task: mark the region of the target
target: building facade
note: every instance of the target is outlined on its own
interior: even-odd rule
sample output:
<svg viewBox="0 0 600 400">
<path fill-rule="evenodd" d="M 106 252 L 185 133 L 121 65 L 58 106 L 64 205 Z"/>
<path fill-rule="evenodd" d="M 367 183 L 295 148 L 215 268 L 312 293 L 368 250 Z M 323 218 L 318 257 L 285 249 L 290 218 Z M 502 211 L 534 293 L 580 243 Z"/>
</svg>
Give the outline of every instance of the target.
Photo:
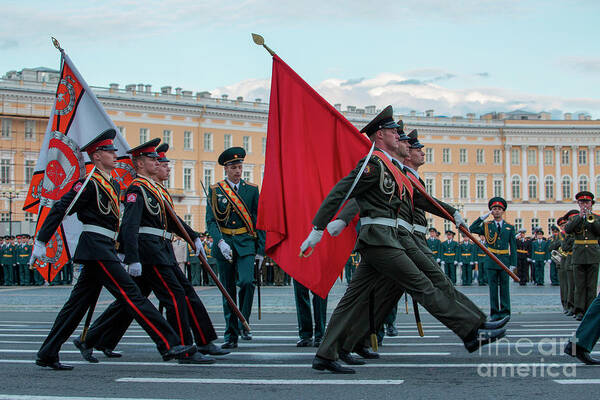
<svg viewBox="0 0 600 400">
<path fill-rule="evenodd" d="M 425 116 L 396 116 L 403 119 L 408 129 L 416 128 L 425 147 L 427 163 L 420 172 L 430 192 L 440 199 L 458 206 L 468 220 L 472 221 L 487 210 L 487 200 L 496 194 L 505 197 L 509 204 L 506 219 L 529 230 L 534 226 L 541 226 L 546 232 L 556 219 L 574 206 L 574 194 L 580 190 L 589 190 L 600 195 L 600 121 L 583 118 L 576 120 L 549 120 L 547 113 L 540 113 L 538 118 L 528 118 L 528 113 L 519 113 L 519 120 L 508 119 L 516 113 L 485 115 L 479 119 L 435 117 L 429 109 Z M 215 99 L 207 92 L 194 93 L 177 88 L 164 87 L 157 93 L 148 84 L 128 85 L 123 89 L 113 83 L 107 88 L 91 88 L 132 147 L 156 137 L 169 143 L 172 172 L 168 185 L 176 203 L 176 211 L 195 229 L 203 232 L 206 201 L 204 189 L 224 177 L 224 170 L 216 162 L 218 155 L 230 146 L 243 146 L 248 153 L 244 169 L 244 178 L 261 186 L 264 169 L 268 104 L 258 99 L 247 101 L 240 97 L 234 100 L 224 96 Z M 12 219 L 12 233 L 32 233 L 35 227 L 35 217 L 21 210 L 43 139 L 58 79 L 58 71 L 39 68 L 8 72 L 0 82 L 0 234 L 7 234 Z M 342 113 L 359 128 L 365 125 L 378 111 L 374 105 L 360 110 L 350 106 Z M 432 217 L 429 223 L 443 231 L 451 225 Z"/>
</svg>

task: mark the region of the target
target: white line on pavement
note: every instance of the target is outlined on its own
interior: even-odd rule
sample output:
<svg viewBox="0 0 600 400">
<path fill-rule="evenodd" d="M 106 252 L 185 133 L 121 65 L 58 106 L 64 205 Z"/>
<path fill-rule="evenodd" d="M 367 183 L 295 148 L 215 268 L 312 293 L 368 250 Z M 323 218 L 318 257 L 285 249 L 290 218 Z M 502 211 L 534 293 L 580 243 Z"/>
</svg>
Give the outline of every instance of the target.
<svg viewBox="0 0 600 400">
<path fill-rule="evenodd" d="M 306 379 L 300 380 L 292 379 L 288 380 L 284 379 L 213 379 L 191 378 L 160 378 L 156 377 L 140 378 L 127 377 L 114 380 L 118 382 L 149 383 L 184 383 L 207 384 L 231 384 L 254 385 L 313 385 L 317 384 L 336 385 L 401 385 L 405 380 L 366 380 L 344 379 Z"/>
<path fill-rule="evenodd" d="M 306 356 L 314 357 L 314 352 L 306 352 L 298 353 L 289 351 L 291 352 L 234 352 L 227 355 L 228 358 L 232 356 L 253 356 L 262 358 L 285 357 L 308 357 Z M 451 354 L 450 352 L 391 352 L 389 353 L 384 353 L 385 355 L 400 356 L 447 356 Z M 33 349 L 0 349 L 0 353 L 37 353 L 37 350 Z M 61 350 L 60 353 L 65 354 L 79 354 L 79 350 Z"/>
<path fill-rule="evenodd" d="M 0 394 L 0 400 L 178 400 L 176 399 L 157 399 L 143 398 L 103 397 L 84 397 L 76 396 L 78 397 L 58 396 L 54 396 L 46 395 L 42 396 L 36 395 L 28 395 L 6 394 Z"/>
<path fill-rule="evenodd" d="M 562 384 L 600 384 L 600 379 L 566 379 L 562 380 L 555 380 L 553 381 Z"/>
</svg>

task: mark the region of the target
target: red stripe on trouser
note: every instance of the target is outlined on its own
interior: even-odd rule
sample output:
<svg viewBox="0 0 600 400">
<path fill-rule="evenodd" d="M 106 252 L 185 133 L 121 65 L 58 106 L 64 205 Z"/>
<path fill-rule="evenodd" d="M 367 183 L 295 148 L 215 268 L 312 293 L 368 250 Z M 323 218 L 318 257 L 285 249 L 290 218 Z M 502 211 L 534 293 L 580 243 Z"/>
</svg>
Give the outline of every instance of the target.
<svg viewBox="0 0 600 400">
<path fill-rule="evenodd" d="M 173 293 L 162 276 L 159 272 L 157 267 L 153 266 L 155 272 L 167 290 L 172 299 L 172 301 L 174 305 L 176 316 L 179 328 L 179 332 L 181 339 L 181 343 L 185 345 L 184 339 L 181 320 L 178 308 L 178 305 L 176 301 L 175 297 Z"/>
<path fill-rule="evenodd" d="M 185 296 L 188 307 L 190 311 L 190 315 L 191 315 L 195 325 L 201 337 L 203 344 L 207 344 L 205 337 L 202 330 L 201 330 L 200 326 L 193 309 L 189 300 L 188 296 Z"/>
<path fill-rule="evenodd" d="M 151 322 L 135 305 L 129 298 L 123 289 L 119 285 L 116 280 L 109 272 L 103 264 L 99 261 L 97 261 L 107 275 L 112 281 L 118 289 L 127 302 L 134 310 L 149 326 L 161 339 L 165 344 L 168 351 L 170 346 L 167 340 L 157 328 Z"/>
</svg>

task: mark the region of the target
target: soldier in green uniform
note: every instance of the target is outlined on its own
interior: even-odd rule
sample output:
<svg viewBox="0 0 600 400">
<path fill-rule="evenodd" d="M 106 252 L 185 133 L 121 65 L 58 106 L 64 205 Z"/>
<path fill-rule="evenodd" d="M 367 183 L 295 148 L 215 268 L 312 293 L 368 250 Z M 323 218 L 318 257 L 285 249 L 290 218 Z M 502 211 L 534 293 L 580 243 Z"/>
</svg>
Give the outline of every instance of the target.
<svg viewBox="0 0 600 400">
<path fill-rule="evenodd" d="M 600 295 L 598 295 L 591 304 L 586 313 L 580 325 L 576 331 L 573 337 L 565 347 L 564 352 L 566 354 L 577 358 L 584 363 L 588 365 L 600 365 L 600 360 L 592 358 L 590 354 L 600 337 Z"/>
<path fill-rule="evenodd" d="M 551 227 L 552 235 L 549 240 L 548 247 L 549 255 L 551 255 L 553 250 L 558 251 L 560 248 L 561 241 L 560 234 L 560 230 L 558 226 L 554 225 Z M 559 267 L 554 260 L 550 256 L 550 280 L 552 286 L 560 286 L 558 272 Z"/>
<path fill-rule="evenodd" d="M 471 233 L 484 234 L 487 242 L 487 248 L 507 266 L 512 269 L 516 266 L 517 262 L 516 242 L 515 238 L 516 234 L 514 226 L 503 220 L 503 216 L 507 206 L 506 201 L 500 197 L 494 197 L 488 203 L 488 207 L 490 211 L 474 221 L 470 228 Z M 490 263 L 486 265 L 490 297 L 490 305 L 491 309 L 490 316 L 492 320 L 500 319 L 506 316 L 510 316 L 510 298 L 509 275 L 499 266 L 494 263 Z M 491 214 L 495 220 L 488 222 L 483 222 Z"/>
<path fill-rule="evenodd" d="M 433 227 L 428 229 L 429 235 L 427 239 L 427 245 L 429 248 L 437 263 L 440 264 L 441 260 L 441 243 L 438 237 L 440 233 Z"/>
<path fill-rule="evenodd" d="M 557 224 L 560 230 L 558 236 L 557 245 L 558 247 L 554 250 L 557 250 L 561 257 L 561 262 L 557 264 L 557 268 L 558 278 L 560 289 L 560 298 L 563 309 L 563 313 L 566 314 L 568 313 L 568 294 L 567 275 L 565 265 L 564 265 L 567 255 L 563 248 L 563 246 L 566 235 L 564 231 L 564 226 L 567 222 L 565 218 L 562 216 L 557 219 Z"/>
<path fill-rule="evenodd" d="M 455 232 L 451 230 L 447 230 L 446 233 L 447 240 L 441 243 L 441 264 L 446 274 L 450 279 L 453 284 L 455 285 L 457 281 L 456 272 L 456 267 L 458 263 L 458 243 L 454 240 Z"/>
<path fill-rule="evenodd" d="M 597 293 L 598 270 L 600 259 L 600 247 L 598 243 L 600 236 L 600 218 L 592 212 L 592 207 L 594 203 L 594 195 L 587 191 L 583 191 L 576 194 L 576 199 L 580 209 L 580 213 L 576 215 L 571 216 L 565 227 L 566 232 L 574 235 L 574 242 L 572 259 L 575 282 L 574 306 L 577 320 L 582 320 L 584 314 L 594 299 Z"/>
<path fill-rule="evenodd" d="M 261 265 L 264 258 L 264 244 L 265 232 L 256 230 L 259 193 L 257 185 L 242 180 L 242 166 L 246 153 L 242 147 L 233 147 L 224 151 L 218 158 L 218 163 L 226 168 L 226 179 L 210 187 L 207 200 L 206 223 L 209 234 L 214 240 L 212 254 L 216 258 L 221 281 L 234 301 L 236 297 L 236 283 L 240 288 L 238 305 L 245 319 L 249 322 L 254 293 L 254 264 L 256 259 Z M 250 332 L 244 330 L 224 298 L 223 303 L 226 325 L 223 348 L 237 348 L 239 334 L 245 340 L 252 340 Z"/>
<path fill-rule="evenodd" d="M 188 245 L 188 258 L 190 266 L 190 281 L 193 286 L 200 286 L 202 277 L 202 268 L 200 264 L 200 259 L 195 255 L 195 251 Z"/>
<path fill-rule="evenodd" d="M 548 243 L 543 236 L 544 234 L 542 228 L 538 228 L 534 231 L 535 239 L 531 243 L 531 257 L 533 261 L 534 267 L 534 280 L 537 286 L 543 286 L 545 278 L 544 273 L 545 265 L 549 265 L 550 254 L 548 247 Z"/>
<path fill-rule="evenodd" d="M 217 261 L 212 252 L 213 244 L 213 239 L 206 232 L 205 237 L 204 248 L 206 252 L 207 256 L 207 262 L 212 270 L 216 273 L 218 273 Z M 202 284 L 206 286 L 215 286 L 215 282 L 206 270 L 202 269 Z"/>
<path fill-rule="evenodd" d="M 459 247 L 458 265 L 461 269 L 462 275 L 462 285 L 468 286 L 472 285 L 475 246 L 470 240 L 467 236 L 463 235 L 463 239 Z"/>
<path fill-rule="evenodd" d="M 15 285 L 15 264 L 14 246 L 12 242 L 12 236 L 5 236 L 5 243 L 3 247 L 2 256 L 2 266 L 4 274 L 4 286 L 11 286 Z"/>
<path fill-rule="evenodd" d="M 323 299 L 308 289 L 293 278 L 294 293 L 297 315 L 299 334 L 300 340 L 296 343 L 297 347 L 308 347 L 310 346 L 319 347 L 325 332 L 326 322 L 327 298 Z M 312 314 L 311 307 L 310 294 L 312 294 Z M 314 327 L 313 324 L 313 313 L 314 315 Z"/>
<path fill-rule="evenodd" d="M 562 267 L 566 270 L 565 274 L 567 282 L 567 311 L 566 315 L 576 317 L 575 310 L 575 291 L 574 282 L 575 280 L 572 260 L 574 241 L 574 235 L 565 232 L 565 236 L 561 246 L 565 254 L 565 256 L 562 261 Z M 578 210 L 573 209 L 566 213 L 563 217 L 565 220 L 565 228 L 570 217 L 579 213 Z"/>
<path fill-rule="evenodd" d="M 18 238 L 19 242 L 16 248 L 16 258 L 18 266 L 19 278 L 21 286 L 28 286 L 33 284 L 28 264 L 31 253 L 31 246 L 28 244 L 24 235 L 19 235 Z"/>
<path fill-rule="evenodd" d="M 481 286 L 487 285 L 487 269 L 486 265 L 489 260 L 487 254 L 477 246 L 475 247 L 476 257 L 475 261 L 476 263 L 477 275 L 478 285 Z M 479 241 L 482 245 L 486 246 L 486 241 L 484 235 L 479 235 L 480 240 Z"/>
<path fill-rule="evenodd" d="M 346 280 L 347 284 L 349 284 L 352 278 L 353 273 L 360 262 L 360 256 L 358 252 L 354 251 L 355 252 L 352 252 L 348 260 L 345 265 L 345 269 L 344 271 L 346 276 Z"/>
</svg>

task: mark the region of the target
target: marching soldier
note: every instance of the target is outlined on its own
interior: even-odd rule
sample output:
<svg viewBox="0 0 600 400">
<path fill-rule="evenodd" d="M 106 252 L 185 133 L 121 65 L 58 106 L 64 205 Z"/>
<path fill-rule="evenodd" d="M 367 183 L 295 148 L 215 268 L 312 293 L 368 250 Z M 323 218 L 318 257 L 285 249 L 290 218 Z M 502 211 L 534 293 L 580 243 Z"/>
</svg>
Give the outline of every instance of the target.
<svg viewBox="0 0 600 400">
<path fill-rule="evenodd" d="M 224 151 L 218 158 L 218 163 L 225 167 L 226 179 L 210 187 L 207 200 L 206 223 L 210 236 L 214 239 L 213 254 L 217 261 L 220 278 L 232 299 L 236 300 L 236 283 L 240 287 L 239 298 L 239 308 L 245 319 L 249 322 L 254 294 L 254 265 L 256 260 L 261 265 L 264 258 L 264 244 L 265 232 L 256 230 L 259 193 L 257 185 L 242 180 L 243 163 L 246 153 L 242 147 L 233 147 Z M 243 329 L 227 302 L 223 298 L 223 306 L 226 324 L 223 349 L 237 348 L 240 334 L 243 340 L 252 340 L 251 333 Z"/>
<path fill-rule="evenodd" d="M 300 340 L 296 344 L 297 347 L 308 347 L 310 346 L 319 347 L 325 332 L 326 322 L 327 296 L 325 300 L 309 290 L 295 279 L 293 279 L 294 292 Z M 312 314 L 311 309 L 310 294 L 312 294 Z M 314 313 L 314 327 L 312 316 Z M 313 340 L 313 332 L 314 334 L 314 343 Z"/>
<path fill-rule="evenodd" d="M 556 245 L 559 246 L 554 250 L 557 250 L 561 257 L 561 262 L 557 264 L 558 279 L 560 287 L 560 295 L 561 303 L 563 307 L 563 313 L 566 314 L 568 313 L 568 287 L 567 274 L 565 266 L 565 259 L 567 255 L 563 248 L 564 242 L 566 237 L 566 233 L 564 231 L 564 227 L 567 222 L 563 215 L 557 219 L 557 224 L 560 230 L 557 236 L 558 236 Z"/>
<path fill-rule="evenodd" d="M 575 357 L 587 365 L 600 365 L 600 360 L 592 358 L 590 354 L 600 337 L 600 293 L 590 305 L 581 323 L 572 338 L 564 349 L 564 353 L 570 356 Z"/>
<path fill-rule="evenodd" d="M 548 243 L 543 236 L 544 234 L 542 229 L 538 227 L 534 232 L 535 239 L 531 241 L 531 257 L 533 262 L 534 268 L 534 280 L 537 286 L 544 286 L 544 273 L 545 265 L 549 264 L 549 259 L 550 257 L 548 247 Z"/>
<path fill-rule="evenodd" d="M 560 248 L 561 240 L 559 227 L 555 225 L 551 226 L 552 235 L 549 241 L 548 248 L 550 259 L 550 278 L 552 286 L 559 286 L 560 284 L 558 273 L 558 268 L 560 268 L 552 258 L 551 255 L 553 250 L 558 251 Z"/>
<path fill-rule="evenodd" d="M 441 260 L 440 256 L 441 254 L 441 243 L 438 237 L 440 233 L 433 227 L 428 229 L 429 235 L 427 239 L 427 245 L 431 251 L 432 254 L 438 264 L 440 264 Z"/>
<path fill-rule="evenodd" d="M 487 285 L 487 269 L 486 265 L 490 260 L 486 253 L 477 246 L 475 247 L 476 254 L 476 268 L 478 271 L 477 277 L 478 281 L 478 285 L 481 286 Z M 482 245 L 486 246 L 487 243 L 484 235 L 479 235 L 480 240 L 479 241 Z"/>
<path fill-rule="evenodd" d="M 476 219 L 470 227 L 471 232 L 485 235 L 488 249 L 507 266 L 512 269 L 516 266 L 517 261 L 516 242 L 515 238 L 516 236 L 514 226 L 502 219 L 507 206 L 506 201 L 500 197 L 493 197 L 488 203 L 489 212 Z M 511 315 L 510 300 L 510 296 L 509 275 L 499 266 L 494 263 L 490 263 L 486 265 L 491 307 L 490 317 L 493 321 Z M 483 222 L 491 214 L 495 220 L 487 222 Z"/>
<path fill-rule="evenodd" d="M 457 281 L 456 274 L 456 267 L 458 263 L 458 259 L 457 252 L 459 251 L 458 247 L 458 243 L 454 240 L 455 232 L 451 230 L 447 230 L 445 233 L 447 238 L 447 240 L 441 243 L 441 264 L 446 274 L 450 279 L 455 286 Z"/>
<path fill-rule="evenodd" d="M 531 256 L 531 241 L 525 236 L 526 230 L 522 227 L 518 232 L 516 243 L 517 251 L 517 274 L 519 278 L 519 285 L 524 286 L 527 284 L 529 276 L 529 263 L 532 261 Z"/>
<path fill-rule="evenodd" d="M 119 186 L 110 174 L 115 165 L 116 157 L 113 141 L 116 134 L 115 130 L 109 129 L 81 148 L 87 152 L 96 168 L 87 185 L 83 186 L 83 180 L 78 181 L 52 208 L 40 229 L 32 253 L 32 260 L 41 259 L 46 254 L 46 245 L 62 221 L 69 206 L 79 193 L 71 213 L 77 213 L 78 218 L 83 224 L 83 231 L 79 239 L 74 258 L 78 262 L 84 264 L 80 276 L 63 308 L 59 313 L 51 331 L 38 352 L 36 364 L 43 367 L 49 367 L 56 370 L 69 370 L 74 367 L 59 363 L 59 351 L 61 346 L 72 334 L 80 322 L 87 309 L 96 302 L 103 286 L 126 305 L 140 326 L 148 333 L 155 343 L 164 360 L 182 357 L 196 351 L 195 346 L 182 346 L 177 335 L 148 299 L 144 297 L 129 275 L 122 266 L 116 252 L 116 239 L 119 227 Z M 130 274 L 135 272 L 129 267 Z"/>
<path fill-rule="evenodd" d="M 575 293 L 574 295 L 576 320 L 583 320 L 583 315 L 591 304 L 597 293 L 598 270 L 600 259 L 600 247 L 598 243 L 600 236 L 600 219 L 591 211 L 594 203 L 594 195 L 587 191 L 581 191 L 575 196 L 580 209 L 580 214 L 571 216 L 565 227 L 566 232 L 574 235 L 574 242 L 572 259 L 575 281 Z"/>
<path fill-rule="evenodd" d="M 469 286 L 472 284 L 473 274 L 473 270 L 475 246 L 470 240 L 467 236 L 463 235 L 463 240 L 460 245 L 458 250 L 459 254 L 458 261 L 459 259 L 458 265 L 461 269 L 462 275 L 462 285 Z"/>
<path fill-rule="evenodd" d="M 575 309 L 575 280 L 572 260 L 574 243 L 574 235 L 565 232 L 565 238 L 562 242 L 561 246 L 566 256 L 563 260 L 562 265 L 566 272 L 565 274 L 567 279 L 567 305 L 568 311 L 565 315 L 576 318 Z M 573 209 L 566 213 L 563 217 L 565 220 L 565 228 L 570 217 L 578 214 L 580 210 Z"/>
</svg>

